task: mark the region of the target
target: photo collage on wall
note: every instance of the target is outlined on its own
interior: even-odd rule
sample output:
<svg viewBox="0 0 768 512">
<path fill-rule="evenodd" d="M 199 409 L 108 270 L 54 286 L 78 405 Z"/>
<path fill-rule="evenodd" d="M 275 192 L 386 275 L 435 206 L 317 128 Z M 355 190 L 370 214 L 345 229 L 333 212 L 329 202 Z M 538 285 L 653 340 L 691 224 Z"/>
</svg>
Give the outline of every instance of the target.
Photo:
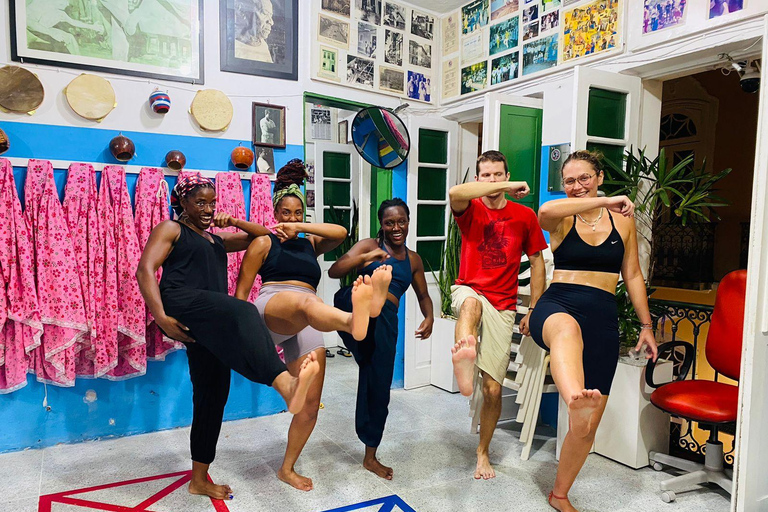
<svg viewBox="0 0 768 512">
<path fill-rule="evenodd" d="M 447 99 L 472 93 L 554 67 L 562 63 L 618 47 L 620 43 L 619 24 L 619 0 L 472 0 L 442 19 L 443 52 L 442 69 L 442 98 Z M 675 4 L 686 0 L 658 0 L 662 4 L 668 1 Z M 670 16 L 668 23 L 672 23 L 674 11 Z M 657 0 L 645 0 L 647 5 Z"/>
<path fill-rule="evenodd" d="M 406 97 L 410 99 L 430 103 L 432 99 L 432 70 L 436 69 L 438 49 L 434 47 L 436 40 L 436 25 L 440 20 L 430 13 L 420 11 L 399 3 L 386 0 L 312 0 L 317 7 L 316 21 L 317 55 L 312 78 L 335 82 L 342 85 Z"/>
</svg>

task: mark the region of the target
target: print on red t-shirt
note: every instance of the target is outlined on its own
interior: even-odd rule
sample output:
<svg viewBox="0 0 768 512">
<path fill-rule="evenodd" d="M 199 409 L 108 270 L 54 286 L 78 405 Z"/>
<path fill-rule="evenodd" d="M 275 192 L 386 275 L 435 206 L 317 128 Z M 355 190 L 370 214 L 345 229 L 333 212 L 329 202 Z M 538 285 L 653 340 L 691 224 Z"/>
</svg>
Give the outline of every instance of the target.
<svg viewBox="0 0 768 512">
<path fill-rule="evenodd" d="M 456 284 L 469 286 L 478 293 L 486 297 L 496 310 L 516 310 L 519 267 L 523 252 L 529 256 L 547 248 L 547 244 L 535 213 L 528 207 L 509 201 L 500 209 L 490 209 L 483 203 L 481 197 L 470 201 L 469 207 L 459 215 L 453 214 L 462 234 L 462 242 L 459 275 Z"/>
</svg>

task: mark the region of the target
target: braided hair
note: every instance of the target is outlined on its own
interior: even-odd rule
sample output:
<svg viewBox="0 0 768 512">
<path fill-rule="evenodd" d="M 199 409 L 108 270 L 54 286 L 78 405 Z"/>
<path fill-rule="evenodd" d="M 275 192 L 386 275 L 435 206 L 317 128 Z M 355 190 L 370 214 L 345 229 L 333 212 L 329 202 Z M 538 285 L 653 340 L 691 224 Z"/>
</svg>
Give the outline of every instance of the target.
<svg viewBox="0 0 768 512">
<path fill-rule="evenodd" d="M 382 201 L 378 209 L 377 216 L 379 221 L 380 227 L 376 237 L 379 244 L 382 244 L 384 239 L 384 234 L 383 229 L 381 226 L 384 213 L 388 208 L 395 207 L 400 207 L 404 209 L 407 218 L 410 220 L 410 211 L 408 205 L 400 198 L 393 198 Z"/>
<path fill-rule="evenodd" d="M 275 195 L 280 190 L 288 188 L 292 185 L 301 187 L 308 175 L 304 163 L 301 159 L 296 158 L 291 160 L 279 169 L 276 176 L 274 190 Z M 292 193 L 288 193 L 283 195 L 274 205 L 276 210 L 283 197 L 290 195 L 296 197 L 304 203 L 304 199 Z"/>
</svg>

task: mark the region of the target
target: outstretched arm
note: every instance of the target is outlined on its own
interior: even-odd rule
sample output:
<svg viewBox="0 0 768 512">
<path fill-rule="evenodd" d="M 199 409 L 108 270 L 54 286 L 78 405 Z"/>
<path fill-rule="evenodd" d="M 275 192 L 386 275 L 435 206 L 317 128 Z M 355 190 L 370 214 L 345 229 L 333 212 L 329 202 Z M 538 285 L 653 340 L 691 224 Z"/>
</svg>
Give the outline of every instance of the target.
<svg viewBox="0 0 768 512">
<path fill-rule="evenodd" d="M 353 271 L 357 270 L 374 261 L 384 261 L 389 258 L 389 254 L 379 247 L 375 239 L 369 238 L 358 242 L 346 253 L 334 262 L 328 271 L 329 278 L 339 279 Z"/>
<path fill-rule="evenodd" d="M 215 214 L 212 222 L 215 226 L 220 228 L 235 227 L 243 231 L 236 233 L 222 232 L 217 234 L 222 238 L 226 252 L 236 252 L 246 250 L 254 238 L 270 234 L 270 230 L 260 224 L 249 222 L 235 218 L 226 213 L 221 212 Z"/>
<path fill-rule="evenodd" d="M 615 196 L 613 197 L 577 198 L 570 198 L 558 199 L 546 202 L 539 208 L 539 222 L 542 228 L 550 233 L 558 230 L 563 219 L 578 214 L 598 208 L 606 208 L 611 211 L 629 217 L 633 215 L 634 209 L 634 205 L 630 199 L 626 196 Z"/>
<path fill-rule="evenodd" d="M 410 252 L 413 271 L 413 276 L 412 285 L 417 297 L 420 309 L 424 317 L 424 319 L 419 326 L 415 333 L 416 338 L 422 339 L 426 339 L 430 337 L 432 332 L 434 321 L 434 308 L 432 300 L 429 295 L 427 286 L 422 258 L 416 252 Z"/>
<path fill-rule="evenodd" d="M 645 357 L 656 360 L 658 353 L 657 344 L 652 329 L 652 319 L 649 309 L 646 284 L 640 268 L 638 253 L 636 227 L 632 221 L 622 264 L 622 275 L 631 301 L 638 317 L 643 325 L 635 350 L 639 352 L 642 348 L 643 344 L 647 344 L 649 352 Z"/>
<path fill-rule="evenodd" d="M 252 241 L 248 247 L 243 258 L 238 276 L 235 295 L 236 298 L 247 301 L 254 283 L 255 279 L 269 252 L 272 244 L 271 237 L 261 236 Z"/>
<path fill-rule="evenodd" d="M 449 191 L 450 205 L 453 212 L 457 214 L 463 213 L 469 206 L 470 201 L 473 199 L 495 194 L 501 192 L 505 192 L 513 196 L 517 199 L 521 199 L 531 192 L 526 182 L 522 181 L 480 182 L 476 181 L 453 186 Z"/>
<path fill-rule="evenodd" d="M 156 274 L 157 270 L 167 258 L 180 234 L 180 227 L 172 221 L 164 221 L 157 225 L 152 231 L 143 252 L 136 271 L 136 276 L 141 293 L 158 326 L 164 331 L 166 335 L 174 339 L 185 342 L 195 341 L 187 334 L 188 328 L 175 319 L 166 315 L 162 301 Z"/>
<path fill-rule="evenodd" d="M 313 235 L 309 239 L 315 250 L 316 255 L 319 256 L 334 249 L 344 241 L 347 235 L 347 230 L 342 226 L 330 223 L 282 223 L 275 226 L 275 230 L 278 237 L 282 239 L 291 239 L 302 233 Z"/>
</svg>

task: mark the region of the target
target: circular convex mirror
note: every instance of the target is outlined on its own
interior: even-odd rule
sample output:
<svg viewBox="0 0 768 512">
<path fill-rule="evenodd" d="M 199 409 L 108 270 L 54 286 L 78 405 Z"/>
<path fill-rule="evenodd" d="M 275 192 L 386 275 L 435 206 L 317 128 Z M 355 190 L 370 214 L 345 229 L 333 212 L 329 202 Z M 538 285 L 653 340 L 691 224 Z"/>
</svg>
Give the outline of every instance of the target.
<svg viewBox="0 0 768 512">
<path fill-rule="evenodd" d="M 359 111 L 353 120 L 351 130 L 353 143 L 359 153 L 365 161 L 378 168 L 389 169 L 393 168 L 405 161 L 408 155 L 410 146 L 410 139 L 408 131 L 402 120 L 391 110 L 380 107 L 369 107 Z"/>
</svg>

